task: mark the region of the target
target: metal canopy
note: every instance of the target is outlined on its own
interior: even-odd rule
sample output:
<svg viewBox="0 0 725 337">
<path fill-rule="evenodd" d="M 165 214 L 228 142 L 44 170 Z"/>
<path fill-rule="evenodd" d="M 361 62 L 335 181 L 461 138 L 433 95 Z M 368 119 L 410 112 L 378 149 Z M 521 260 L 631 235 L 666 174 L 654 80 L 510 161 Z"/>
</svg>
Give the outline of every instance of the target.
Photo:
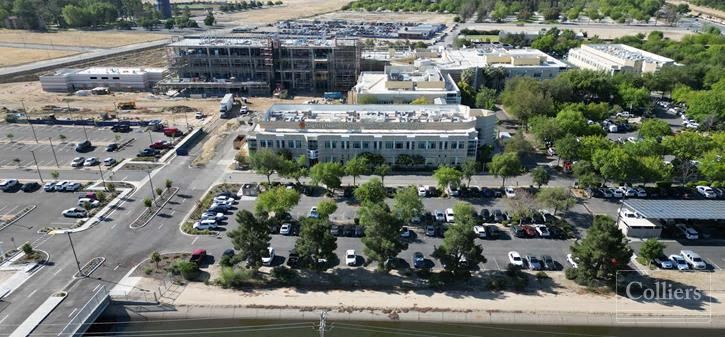
<svg viewBox="0 0 725 337">
<path fill-rule="evenodd" d="M 645 218 L 658 219 L 684 219 L 707 220 L 721 220 L 725 219 L 725 201 L 721 200 L 654 200 L 632 199 L 623 200 L 623 205 L 640 214 Z"/>
</svg>

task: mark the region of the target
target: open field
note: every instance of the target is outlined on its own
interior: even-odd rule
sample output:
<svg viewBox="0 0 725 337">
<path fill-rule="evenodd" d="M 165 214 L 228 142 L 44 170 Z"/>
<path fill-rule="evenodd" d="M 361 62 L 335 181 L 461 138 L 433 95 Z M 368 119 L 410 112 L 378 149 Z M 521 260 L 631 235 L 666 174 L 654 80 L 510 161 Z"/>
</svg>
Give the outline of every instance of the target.
<svg viewBox="0 0 725 337">
<path fill-rule="evenodd" d="M 129 33 L 131 32 L 105 31 L 101 32 L 79 31 L 67 31 L 52 33 L 43 33 L 31 32 L 23 30 L 0 30 L 0 42 L 17 43 L 27 43 L 53 45 L 75 46 L 108 48 L 169 38 L 168 35 L 139 32 Z"/>
<path fill-rule="evenodd" d="M 55 50 L 32 49 L 28 48 L 16 48 L 0 47 L 0 67 L 10 66 L 34 62 L 37 61 L 51 59 L 66 56 L 77 54 L 78 53 L 73 51 Z"/>
<path fill-rule="evenodd" d="M 656 26 L 652 25 L 642 26 L 629 25 L 625 26 L 610 24 L 599 24 L 595 23 L 587 24 L 568 24 L 564 25 L 560 24 L 527 24 L 520 26 L 514 23 L 476 23 L 468 26 L 467 29 L 480 30 L 495 30 L 518 31 L 524 31 L 531 32 L 554 27 L 561 29 L 569 29 L 578 32 L 587 32 L 589 37 L 598 36 L 603 39 L 612 39 L 639 33 L 648 34 L 652 31 L 661 31 L 665 37 L 678 41 L 682 39 L 685 35 L 693 34 L 695 33 L 684 28 L 664 26 Z"/>
<path fill-rule="evenodd" d="M 337 0 L 289 0 L 284 2 L 284 6 L 261 9 L 232 13 L 220 13 L 216 14 L 217 21 L 221 24 L 234 24 L 253 25 L 255 26 L 274 23 L 280 20 L 286 20 L 313 16 L 318 14 L 330 12 L 338 10 L 344 5 L 344 2 Z"/>
<path fill-rule="evenodd" d="M 468 39 L 472 41 L 484 42 L 487 40 L 491 42 L 498 42 L 499 40 L 499 36 L 497 35 L 466 35 L 466 39 Z"/>
<path fill-rule="evenodd" d="M 374 12 L 352 11 L 339 11 L 320 15 L 314 19 L 329 20 L 338 19 L 354 21 L 371 21 L 394 22 L 412 22 L 424 24 L 429 23 L 437 23 L 452 24 L 455 16 L 451 14 L 443 14 L 423 12 L 402 12 L 398 13 L 392 12 Z"/>
</svg>

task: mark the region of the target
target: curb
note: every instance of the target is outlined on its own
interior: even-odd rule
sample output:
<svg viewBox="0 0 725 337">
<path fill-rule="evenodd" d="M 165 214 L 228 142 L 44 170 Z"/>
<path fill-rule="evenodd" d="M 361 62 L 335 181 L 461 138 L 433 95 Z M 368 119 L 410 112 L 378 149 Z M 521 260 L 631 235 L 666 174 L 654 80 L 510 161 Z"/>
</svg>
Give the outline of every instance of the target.
<svg viewBox="0 0 725 337">
<path fill-rule="evenodd" d="M 80 276 L 78 272 L 75 273 L 73 277 L 75 279 L 84 278 L 88 277 L 96 270 L 106 261 L 106 257 L 94 257 L 85 264 L 84 265 L 81 269 L 82 270 L 87 266 L 95 261 L 97 260 L 95 259 L 100 259 L 100 262 L 95 265 L 87 274 Z"/>
<path fill-rule="evenodd" d="M 132 222 L 129 226 L 130 229 L 139 229 L 145 227 L 149 222 L 155 218 L 155 217 L 163 208 L 176 194 L 179 190 L 179 188 L 175 186 L 171 188 L 174 189 L 171 194 L 158 208 L 142 225 L 134 227 Z M 144 213 L 141 213 L 134 221 L 134 224 L 142 215 L 143 217 Z"/>
<path fill-rule="evenodd" d="M 0 226 L 0 231 L 12 225 L 21 219 L 26 215 L 28 214 L 36 208 L 37 208 L 37 205 L 33 204 L 31 208 L 25 211 L 16 217 L 16 218 L 2 226 L 1 228 Z"/>
</svg>

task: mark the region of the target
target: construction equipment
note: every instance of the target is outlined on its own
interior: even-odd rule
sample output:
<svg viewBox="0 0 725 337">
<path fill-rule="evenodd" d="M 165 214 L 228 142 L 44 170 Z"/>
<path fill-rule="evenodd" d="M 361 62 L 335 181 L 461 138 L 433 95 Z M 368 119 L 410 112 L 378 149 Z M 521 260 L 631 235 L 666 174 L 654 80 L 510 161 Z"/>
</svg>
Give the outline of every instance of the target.
<svg viewBox="0 0 725 337">
<path fill-rule="evenodd" d="M 135 101 L 126 101 L 124 102 L 118 102 L 116 105 L 117 109 L 124 110 L 132 110 L 136 108 L 136 104 Z"/>
</svg>

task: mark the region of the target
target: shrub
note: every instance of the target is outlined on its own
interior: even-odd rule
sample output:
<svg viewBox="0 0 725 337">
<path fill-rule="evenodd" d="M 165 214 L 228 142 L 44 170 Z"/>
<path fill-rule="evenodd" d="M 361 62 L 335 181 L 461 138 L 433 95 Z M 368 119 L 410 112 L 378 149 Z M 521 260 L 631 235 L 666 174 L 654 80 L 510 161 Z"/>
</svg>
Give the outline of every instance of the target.
<svg viewBox="0 0 725 337">
<path fill-rule="evenodd" d="M 152 206 L 152 202 L 153 202 L 150 198 L 146 197 L 148 198 L 144 198 L 143 202 L 144 202 L 145 207 L 150 208 Z"/>
<path fill-rule="evenodd" d="M 30 244 L 28 243 L 26 243 L 22 245 L 21 249 L 25 254 L 29 256 L 33 254 L 34 254 L 34 250 Z"/>
<path fill-rule="evenodd" d="M 565 277 L 569 280 L 573 280 L 577 278 L 577 270 L 574 268 L 566 268 L 565 271 Z"/>
<path fill-rule="evenodd" d="M 222 267 L 220 275 L 214 282 L 223 288 L 240 288 L 247 284 L 253 275 L 251 270 L 247 269 L 243 269 L 230 267 Z"/>
<path fill-rule="evenodd" d="M 280 283 L 284 285 L 294 285 L 298 283 L 299 279 L 299 275 L 297 271 L 284 266 L 278 266 L 273 268 L 271 273 L 272 277 Z"/>
<path fill-rule="evenodd" d="M 192 262 L 181 260 L 177 260 L 170 266 L 169 271 L 174 275 L 180 275 L 186 280 L 192 280 L 196 279 L 199 275 L 199 269 L 197 264 Z"/>
<path fill-rule="evenodd" d="M 106 186 L 107 190 L 112 193 L 116 191 L 116 187 L 114 183 L 107 183 Z"/>
<path fill-rule="evenodd" d="M 153 270 L 150 266 L 146 266 L 143 271 L 146 275 L 150 275 L 151 274 Z"/>
<path fill-rule="evenodd" d="M 156 188 L 155 191 L 157 195 L 158 196 L 160 197 L 163 191 L 163 189 L 161 188 Z"/>
<path fill-rule="evenodd" d="M 549 279 L 550 277 L 543 271 L 538 271 L 535 275 L 536 278 L 540 281 L 545 279 Z"/>
</svg>

